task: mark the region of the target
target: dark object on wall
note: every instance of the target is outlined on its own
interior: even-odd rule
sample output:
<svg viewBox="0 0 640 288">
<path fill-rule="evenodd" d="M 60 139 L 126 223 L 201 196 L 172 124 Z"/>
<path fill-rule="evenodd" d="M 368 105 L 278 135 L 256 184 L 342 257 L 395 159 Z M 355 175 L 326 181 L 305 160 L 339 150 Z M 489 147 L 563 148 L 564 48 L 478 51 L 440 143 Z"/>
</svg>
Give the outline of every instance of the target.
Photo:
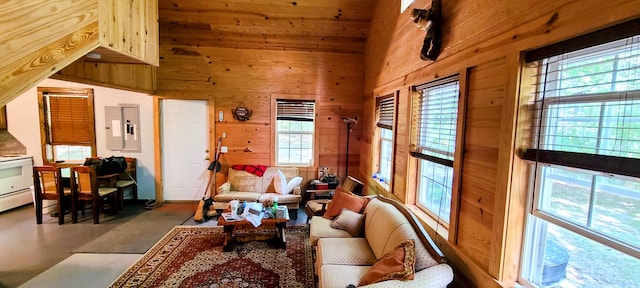
<svg viewBox="0 0 640 288">
<path fill-rule="evenodd" d="M 249 120 L 252 114 L 252 110 L 250 110 L 245 106 L 241 103 L 236 109 L 232 109 L 232 113 L 235 119 L 240 121 L 244 121 Z"/>
<path fill-rule="evenodd" d="M 430 9 L 413 9 L 411 16 L 415 24 L 421 29 L 427 31 L 423 42 L 423 46 L 421 50 L 420 56 L 422 60 L 431 60 L 435 61 L 439 55 L 441 48 L 441 17 L 440 0 L 433 0 Z"/>
</svg>

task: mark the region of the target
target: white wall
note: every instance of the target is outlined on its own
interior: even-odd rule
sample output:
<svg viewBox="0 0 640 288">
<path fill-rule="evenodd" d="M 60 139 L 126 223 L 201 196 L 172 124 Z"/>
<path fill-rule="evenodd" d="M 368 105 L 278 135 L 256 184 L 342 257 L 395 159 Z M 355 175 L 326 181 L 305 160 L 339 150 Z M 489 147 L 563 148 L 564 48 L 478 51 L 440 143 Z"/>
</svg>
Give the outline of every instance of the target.
<svg viewBox="0 0 640 288">
<path fill-rule="evenodd" d="M 39 116 L 37 96 L 37 87 L 91 88 L 94 90 L 95 126 L 96 131 L 97 155 L 101 157 L 118 156 L 124 156 L 137 158 L 137 180 L 139 184 L 138 195 L 140 199 L 155 199 L 154 162 L 153 99 L 150 95 L 146 94 L 83 84 L 51 79 L 46 79 L 7 104 L 7 119 L 9 132 L 27 148 L 27 154 L 33 156 L 35 165 L 42 165 L 43 161 L 41 147 Z M 124 152 L 107 150 L 106 146 L 105 117 L 104 106 L 116 106 L 120 104 L 139 104 L 141 152 Z"/>
</svg>

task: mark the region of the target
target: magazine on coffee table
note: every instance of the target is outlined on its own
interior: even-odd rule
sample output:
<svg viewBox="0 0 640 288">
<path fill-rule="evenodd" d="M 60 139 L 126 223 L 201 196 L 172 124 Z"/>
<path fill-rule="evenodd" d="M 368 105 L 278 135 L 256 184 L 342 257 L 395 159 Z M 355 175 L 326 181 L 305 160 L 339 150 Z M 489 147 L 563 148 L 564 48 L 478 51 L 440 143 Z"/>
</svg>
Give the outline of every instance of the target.
<svg viewBox="0 0 640 288">
<path fill-rule="evenodd" d="M 231 222 L 244 220 L 240 215 L 234 214 L 230 212 L 225 212 L 220 215 L 224 218 L 224 220 L 227 222 Z"/>
<path fill-rule="evenodd" d="M 263 207 L 261 203 L 253 202 L 249 203 L 245 203 L 243 207 L 243 211 L 240 215 L 236 213 L 229 212 L 225 212 L 221 214 L 226 222 L 232 222 L 246 220 L 251 223 L 255 227 L 261 226 L 261 222 L 265 215 L 263 211 L 262 212 Z"/>
<path fill-rule="evenodd" d="M 242 217 L 246 220 L 250 222 L 254 227 L 257 227 L 261 225 L 261 222 L 264 217 L 263 207 L 262 203 L 254 202 L 250 203 L 247 203 L 243 212 Z"/>
</svg>

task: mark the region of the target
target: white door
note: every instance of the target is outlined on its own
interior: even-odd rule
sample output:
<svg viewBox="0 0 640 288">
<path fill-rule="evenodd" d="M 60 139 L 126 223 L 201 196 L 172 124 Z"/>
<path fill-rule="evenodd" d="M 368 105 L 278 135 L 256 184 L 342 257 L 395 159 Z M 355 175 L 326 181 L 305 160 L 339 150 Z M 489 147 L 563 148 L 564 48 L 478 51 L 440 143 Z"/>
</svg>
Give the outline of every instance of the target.
<svg viewBox="0 0 640 288">
<path fill-rule="evenodd" d="M 209 175 L 208 167 L 209 163 L 207 159 L 209 146 L 208 139 L 208 101 L 196 100 L 161 100 L 161 124 L 163 187 L 163 194 L 164 200 L 197 200 L 201 199 L 207 184 Z"/>
</svg>

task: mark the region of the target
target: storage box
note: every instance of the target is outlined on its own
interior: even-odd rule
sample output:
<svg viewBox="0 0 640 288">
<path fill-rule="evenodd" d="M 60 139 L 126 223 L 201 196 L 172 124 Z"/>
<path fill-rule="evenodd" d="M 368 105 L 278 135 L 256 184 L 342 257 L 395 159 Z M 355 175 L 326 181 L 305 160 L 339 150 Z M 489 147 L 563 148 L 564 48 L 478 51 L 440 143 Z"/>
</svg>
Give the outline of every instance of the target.
<svg viewBox="0 0 640 288">
<path fill-rule="evenodd" d="M 318 190 L 324 190 L 329 189 L 329 184 L 327 183 L 316 183 L 315 185 L 315 189 Z"/>
</svg>

